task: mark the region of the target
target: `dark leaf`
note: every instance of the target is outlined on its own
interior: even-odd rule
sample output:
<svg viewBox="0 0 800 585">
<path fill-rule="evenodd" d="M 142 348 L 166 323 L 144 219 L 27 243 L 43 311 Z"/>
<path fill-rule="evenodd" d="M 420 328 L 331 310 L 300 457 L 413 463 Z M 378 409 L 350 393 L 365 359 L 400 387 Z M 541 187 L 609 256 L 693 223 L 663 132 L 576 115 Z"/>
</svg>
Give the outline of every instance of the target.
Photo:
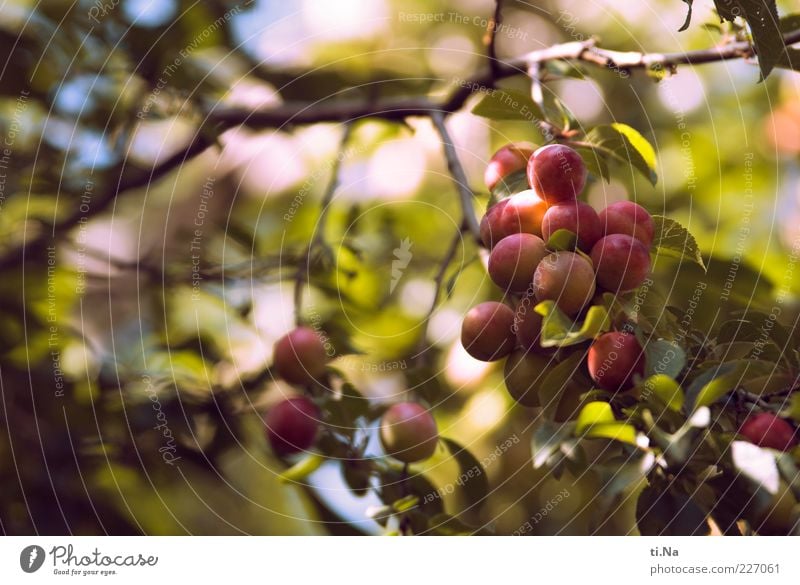
<svg viewBox="0 0 800 585">
<path fill-rule="evenodd" d="M 707 535 L 709 531 L 709 526 L 706 520 L 706 515 L 694 500 L 687 495 L 670 491 L 662 491 L 650 486 L 642 491 L 637 502 L 636 512 L 637 524 L 642 536 L 688 536 Z"/>
<path fill-rule="evenodd" d="M 672 378 L 677 378 L 685 367 L 687 362 L 685 352 L 681 346 L 676 343 L 669 341 L 660 339 L 647 342 L 645 348 L 646 364 L 645 375 L 648 376 L 655 374 L 665 374 Z"/>
<path fill-rule="evenodd" d="M 586 378 L 581 367 L 584 356 L 584 351 L 577 351 L 552 368 L 546 375 L 539 386 L 539 402 L 543 407 L 545 416 L 554 417 L 563 396 L 575 384 L 584 384 L 588 387 L 590 383 Z"/>
<path fill-rule="evenodd" d="M 441 440 L 446 446 L 459 465 L 460 475 L 456 482 L 462 491 L 469 507 L 482 505 L 489 493 L 489 486 L 487 474 L 481 463 L 467 449 L 450 439 L 442 438 Z"/>
<path fill-rule="evenodd" d="M 687 4 L 687 13 L 686 18 L 682 26 L 678 30 L 680 32 L 686 30 L 689 26 L 691 21 L 692 15 L 692 8 L 693 0 L 683 0 L 683 2 Z"/>
<path fill-rule="evenodd" d="M 600 149 L 586 146 L 581 146 L 574 149 L 581 155 L 588 170 L 591 174 L 610 183 L 610 174 L 608 166 L 608 153 Z"/>
<path fill-rule="evenodd" d="M 714 0 L 717 10 L 723 19 L 733 22 L 737 16 L 742 16 L 747 23 L 750 29 L 758 58 L 762 79 L 766 78 L 774 67 L 778 64 L 784 54 L 785 46 L 783 39 L 775 0 Z"/>
<path fill-rule="evenodd" d="M 472 110 L 473 114 L 495 120 L 503 120 L 532 121 L 544 119 L 544 113 L 528 94 L 514 90 L 501 90 L 497 89 L 483 95 L 482 99 Z"/>
<path fill-rule="evenodd" d="M 564 424 L 559 424 L 551 421 L 543 420 L 539 424 L 533 433 L 531 441 L 532 455 L 532 460 L 534 469 L 538 469 L 547 465 L 552 456 L 560 450 L 563 442 L 570 440 L 574 429 L 574 424 L 570 423 Z"/>
<path fill-rule="evenodd" d="M 515 194 L 530 189 L 528 181 L 526 168 L 512 173 L 504 177 L 498 182 L 493 191 L 492 195 L 495 200 L 500 200 Z"/>
</svg>

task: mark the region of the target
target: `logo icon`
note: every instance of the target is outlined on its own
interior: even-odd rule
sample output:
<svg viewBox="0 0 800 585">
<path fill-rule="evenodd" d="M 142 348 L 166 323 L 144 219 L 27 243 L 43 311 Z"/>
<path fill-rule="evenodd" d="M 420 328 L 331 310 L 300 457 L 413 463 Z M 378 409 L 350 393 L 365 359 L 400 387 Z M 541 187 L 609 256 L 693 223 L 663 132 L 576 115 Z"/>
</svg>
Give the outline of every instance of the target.
<svg viewBox="0 0 800 585">
<path fill-rule="evenodd" d="M 393 250 L 393 255 L 395 259 L 392 261 L 391 270 L 390 294 L 392 293 L 402 277 L 403 272 L 408 265 L 413 255 L 411 251 L 412 243 L 410 239 L 407 237 L 401 241 L 400 246 Z"/>
<path fill-rule="evenodd" d="M 45 560 L 45 552 L 43 548 L 37 545 L 29 545 L 23 549 L 20 555 L 20 565 L 22 570 L 27 573 L 33 573 L 40 569 Z"/>
</svg>

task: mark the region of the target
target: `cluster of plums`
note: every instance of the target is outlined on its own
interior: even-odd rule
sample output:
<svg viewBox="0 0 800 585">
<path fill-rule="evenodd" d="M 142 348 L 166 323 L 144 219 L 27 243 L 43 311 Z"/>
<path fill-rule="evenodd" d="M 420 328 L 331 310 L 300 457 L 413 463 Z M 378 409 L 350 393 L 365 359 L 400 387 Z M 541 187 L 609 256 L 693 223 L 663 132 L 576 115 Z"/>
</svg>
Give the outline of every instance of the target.
<svg viewBox="0 0 800 585">
<path fill-rule="evenodd" d="M 569 317 L 576 318 L 591 302 L 599 290 L 617 293 L 633 290 L 640 286 L 650 272 L 649 250 L 654 234 L 654 220 L 643 207 L 628 201 L 614 203 L 598 213 L 589 205 L 577 200 L 586 183 L 587 170 L 581 156 L 569 146 L 555 144 L 536 149 L 524 142 L 504 146 L 490 159 L 485 176 L 487 187 L 492 190 L 509 175 L 525 169 L 530 189 L 514 194 L 490 207 L 481 222 L 481 239 L 489 251 L 488 271 L 492 281 L 505 291 L 508 303 L 484 302 L 471 309 L 463 319 L 461 340 L 468 353 L 479 360 L 494 361 L 506 357 L 506 384 L 512 396 L 526 406 L 538 406 L 538 383 L 551 359 L 539 345 L 542 317 L 532 309 L 540 301 L 551 300 Z M 643 375 L 644 363 L 642 349 L 635 337 L 625 332 L 609 332 L 597 338 L 588 351 L 588 367 L 594 382 L 603 389 L 614 391 L 630 388 L 636 374 Z M 548 249 L 548 241 L 560 230 L 570 232 L 575 237 L 574 250 Z"/>
<path fill-rule="evenodd" d="M 598 290 L 616 293 L 637 289 L 650 272 L 649 250 L 654 234 L 654 220 L 642 206 L 626 201 L 615 203 L 599 212 L 577 199 L 585 185 L 587 170 L 579 154 L 567 146 L 555 144 L 536 149 L 524 142 L 505 146 L 491 158 L 484 177 L 490 191 L 511 174 L 525 170 L 530 189 L 511 195 L 489 208 L 481 223 L 481 239 L 490 252 L 488 267 L 490 278 L 506 292 L 506 303 L 488 301 L 471 308 L 462 322 L 461 342 L 470 355 L 486 362 L 506 358 L 505 382 L 511 397 L 524 406 L 539 407 L 539 386 L 556 356 L 540 346 L 542 318 L 533 308 L 539 302 L 550 299 L 568 316 L 576 319 L 593 300 Z M 429 458 L 436 450 L 439 436 L 435 420 L 427 409 L 411 401 L 391 405 L 380 418 L 380 440 L 386 453 L 407 464 Z M 644 372 L 644 351 L 635 336 L 623 330 L 601 334 L 591 342 L 586 357 L 589 374 L 596 386 L 612 392 L 628 390 Z M 274 345 L 273 368 L 280 379 L 305 389 L 326 385 L 328 357 L 322 337 L 311 327 L 296 327 Z M 323 417 L 316 403 L 304 394 L 278 402 L 265 415 L 267 438 L 276 455 L 283 457 L 310 449 L 317 440 Z M 740 428 L 740 435 L 760 446 L 786 450 L 797 444 L 795 429 L 786 421 L 768 412 L 751 415 Z M 574 235 L 574 249 L 548 249 L 548 242 L 558 230 L 566 230 Z"/>
<path fill-rule="evenodd" d="M 416 462 L 429 458 L 435 451 L 439 437 L 436 423 L 430 412 L 421 405 L 411 402 L 404 402 L 391 405 L 382 416 L 380 424 L 380 439 L 385 452 L 404 463 Z M 264 417 L 268 442 L 276 455 L 283 457 L 308 450 L 314 445 L 321 427 L 322 414 L 314 401 L 305 396 L 297 396 L 282 400 L 271 408 Z M 274 346 L 273 367 L 278 377 L 291 384 L 306 388 L 324 382 L 327 372 L 328 357 L 322 337 L 313 329 L 308 327 L 297 327 L 278 340 Z"/>
<path fill-rule="evenodd" d="M 589 205 L 576 199 L 584 187 L 587 173 L 584 162 L 576 151 L 564 145 L 549 145 L 538 149 L 527 143 L 513 143 L 500 148 L 490 160 L 485 171 L 485 181 L 490 192 L 512 174 L 525 170 L 530 189 L 514 194 L 490 207 L 481 222 L 481 239 L 490 252 L 488 270 L 491 280 L 506 292 L 507 303 L 485 302 L 472 308 L 463 319 L 461 341 L 470 355 L 482 361 L 495 361 L 506 357 L 505 382 L 510 395 L 523 406 L 539 407 L 539 386 L 555 358 L 539 345 L 542 317 L 532 309 L 539 301 L 552 300 L 568 316 L 577 317 L 593 299 L 598 289 L 616 293 L 634 290 L 643 283 L 650 271 L 649 249 L 654 237 L 654 221 L 646 210 L 633 202 L 625 201 L 612 204 L 598 213 Z M 644 351 L 635 336 L 626 331 L 612 331 L 601 335 L 592 341 L 587 354 L 587 368 L 595 385 L 609 391 L 625 391 L 632 387 L 637 377 L 644 376 Z M 782 450 L 792 449 L 799 442 L 796 429 L 787 421 L 770 412 L 750 415 L 739 429 L 739 435 L 759 446 Z M 562 228 L 576 235 L 576 251 L 549 250 L 546 242 Z"/>
</svg>

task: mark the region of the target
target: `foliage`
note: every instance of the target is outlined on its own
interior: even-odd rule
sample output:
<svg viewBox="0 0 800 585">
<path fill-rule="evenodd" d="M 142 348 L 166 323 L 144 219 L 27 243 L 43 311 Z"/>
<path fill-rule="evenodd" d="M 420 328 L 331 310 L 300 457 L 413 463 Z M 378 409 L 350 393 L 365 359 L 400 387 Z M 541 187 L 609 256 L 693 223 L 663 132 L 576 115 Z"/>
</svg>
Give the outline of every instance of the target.
<svg viewBox="0 0 800 585">
<path fill-rule="evenodd" d="M 800 424 L 797 253 L 775 233 L 772 196 L 787 175 L 748 125 L 726 122 L 737 119 L 772 121 L 770 104 L 786 102 L 786 69 L 797 69 L 796 48 L 786 47 L 781 36 L 797 31 L 800 15 L 779 15 L 775 2 L 716 2 L 723 42 L 752 41 L 763 84 L 743 82 L 732 91 L 703 80 L 722 121 L 670 104 L 680 63 L 652 75 L 594 66 L 584 53 L 545 62 L 533 81 L 526 63 L 512 62 L 497 79 L 476 73 L 478 96 L 427 114 L 422 101 L 464 91 L 470 72 L 438 73 L 439 60 L 396 56 L 397 48 L 356 39 L 307 47 L 299 71 L 264 60 L 241 43 L 243 20 L 261 18 L 258 7 L 220 1 L 175 3 L 176 15 L 153 25 L 134 24 L 121 6 L 101 15 L 85 3 L 48 2 L 0 17 L 0 41 L 7 56 L 0 117 L 12 140 L 0 185 L 2 293 L 0 437 L 0 527 L 8 534 L 241 534 L 508 534 L 529 523 L 531 533 L 627 534 L 794 533 L 800 532 L 800 450 L 775 451 L 740 439 L 740 424 L 753 412 L 772 412 Z M 577 149 L 589 170 L 589 199 L 630 198 L 654 212 L 653 273 L 636 291 L 598 294 L 577 318 L 568 317 L 551 301 L 530 303 L 543 320 L 541 346 L 547 349 L 536 410 L 515 405 L 502 389 L 500 369 L 466 358 L 453 333 L 455 318 L 478 300 L 502 300 L 486 275 L 483 250 L 470 228 L 476 210 L 530 188 L 524 170 L 508 175 L 492 193 L 476 188 L 490 151 L 512 140 L 565 144 Z M 420 402 L 434 414 L 442 438 L 432 458 L 405 465 L 381 452 L 377 428 L 388 404 L 404 400 Z M 586 366 L 586 352 L 595 338 L 610 330 L 631 332 L 645 350 L 644 372 L 628 391 L 598 389 Z M 278 457 L 266 442 L 263 416 L 279 399 L 296 393 L 311 397 L 323 415 L 311 452 Z M 276 375 L 271 350 L 280 336 L 298 323 L 320 331 L 329 363 L 322 379 L 292 387 Z M 555 31 L 569 47 L 596 34 L 610 46 L 635 47 L 612 24 L 583 23 L 587 36 Z M 607 110 L 579 117 L 581 92 L 604 94 Z M 576 235 L 560 230 L 547 241 L 548 250 L 576 250 Z M 783 492 L 793 497 L 790 513 L 777 529 L 770 513 Z M 477 48 L 484 33 L 466 21 L 450 27 Z M 529 522 L 561 489 L 569 494 L 542 523 Z M 687 0 L 684 34 L 695 45 L 697 5 Z M 537 23 L 560 30 L 558 3 L 547 3 L 551 18 Z M 741 159 L 756 183 L 744 201 Z M 434 20 L 413 35 L 443 37 Z M 516 9 L 505 24 L 541 17 Z M 430 119 L 448 116 L 444 133 Z M 639 34 L 655 38 L 647 21 Z"/>
</svg>

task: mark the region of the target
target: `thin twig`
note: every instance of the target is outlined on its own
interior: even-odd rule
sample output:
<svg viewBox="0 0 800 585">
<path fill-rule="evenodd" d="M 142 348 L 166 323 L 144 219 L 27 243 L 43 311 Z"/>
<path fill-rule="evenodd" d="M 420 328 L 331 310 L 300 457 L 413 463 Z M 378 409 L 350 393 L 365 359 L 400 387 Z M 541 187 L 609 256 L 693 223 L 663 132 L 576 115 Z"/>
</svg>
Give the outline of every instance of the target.
<svg viewBox="0 0 800 585">
<path fill-rule="evenodd" d="M 416 352 L 410 359 L 414 361 L 420 357 L 425 351 L 425 341 L 427 337 L 427 330 L 429 322 L 439 303 L 439 299 L 447 270 L 454 259 L 459 246 L 463 239 L 463 234 L 461 229 L 457 229 L 451 241 L 445 254 L 439 264 L 439 267 L 434 278 L 434 295 L 430 306 L 422 322 L 423 329 Z"/>
<path fill-rule="evenodd" d="M 543 85 L 541 77 L 541 62 L 535 61 L 530 64 L 528 71 L 528 74 L 531 79 L 531 95 L 533 102 L 542 109 L 544 108 L 544 102 Z"/>
<path fill-rule="evenodd" d="M 595 39 L 570 42 L 535 51 L 508 61 L 496 61 L 496 72 L 487 69 L 460 83 L 458 88 L 447 98 L 440 102 L 420 97 L 374 102 L 359 101 L 286 105 L 266 110 L 255 111 L 233 107 L 216 107 L 208 114 L 211 119 L 225 123 L 242 124 L 252 128 L 277 127 L 331 121 L 340 121 L 371 117 L 389 120 L 400 120 L 410 116 L 427 116 L 433 111 L 449 113 L 459 110 L 473 93 L 490 89 L 494 80 L 526 73 L 532 62 L 542 63 L 559 60 L 584 62 L 602 68 L 623 71 L 660 68 L 670 70 L 680 65 L 697 65 L 733 59 L 753 57 L 755 51 L 749 42 L 727 42 L 717 47 L 692 51 L 668 53 L 648 53 L 615 51 L 597 47 Z M 783 36 L 787 46 L 800 42 L 800 29 Z"/>
<path fill-rule="evenodd" d="M 494 12 L 488 23 L 486 32 L 484 36 L 484 41 L 487 51 L 487 58 L 489 69 L 494 80 L 499 75 L 499 63 L 497 58 L 496 45 L 497 32 L 502 23 L 502 10 L 503 0 L 495 0 L 495 7 Z"/>
<path fill-rule="evenodd" d="M 302 294 L 304 285 L 308 280 L 308 273 L 310 269 L 312 255 L 325 246 L 325 230 L 330 206 L 336 191 L 340 183 L 340 173 L 345 151 L 351 137 L 353 125 L 352 121 L 346 121 L 343 131 L 336 156 L 331 167 L 331 176 L 320 204 L 321 209 L 315 232 L 306 251 L 304 259 L 298 267 L 295 277 L 294 294 L 295 320 L 296 325 L 301 325 Z"/>
<path fill-rule="evenodd" d="M 53 239 L 74 227 L 79 223 L 106 210 L 115 200 L 118 194 L 151 185 L 203 152 L 214 143 L 206 135 L 198 132 L 186 148 L 170 157 L 160 164 L 149 169 L 138 169 L 124 174 L 126 160 L 121 164 L 119 170 L 119 178 L 115 187 L 106 187 L 105 191 L 92 197 L 88 212 L 83 205 L 75 205 L 71 213 L 48 230 L 44 231 L 34 239 L 23 243 L 5 253 L 0 259 L 0 269 L 8 268 L 24 261 L 27 252 L 42 249 Z"/>
<path fill-rule="evenodd" d="M 331 177 L 320 204 L 321 210 L 316 229 L 315 234 L 312 240 L 312 246 L 317 245 L 324 242 L 324 232 L 331 203 L 336 191 L 340 184 L 340 172 L 346 149 L 351 137 L 353 124 L 349 121 L 344 124 L 344 130 L 339 143 L 338 153 L 331 168 Z"/>
<path fill-rule="evenodd" d="M 446 127 L 444 113 L 433 111 L 430 116 L 440 136 L 449 171 L 458 192 L 463 216 L 463 223 L 477 242 L 481 242 L 479 224 L 473 206 L 473 194 L 469 186 L 466 174 L 460 162 L 453 142 Z"/>
<path fill-rule="evenodd" d="M 472 94 L 492 88 L 496 80 L 525 73 L 533 62 L 542 63 L 555 60 L 579 61 L 603 68 L 625 71 L 637 69 L 662 69 L 671 70 L 680 65 L 695 65 L 755 56 L 754 49 L 748 41 L 727 42 L 717 47 L 693 51 L 669 53 L 655 53 L 627 52 L 608 50 L 597 47 L 594 38 L 580 42 L 570 42 L 535 51 L 508 61 L 495 60 L 496 67 L 487 69 L 461 82 L 445 101 L 439 102 L 422 97 L 380 102 L 368 101 L 302 104 L 295 103 L 265 110 L 258 110 L 212 105 L 207 109 L 206 123 L 210 126 L 217 125 L 216 134 L 234 126 L 242 125 L 252 128 L 282 127 L 323 122 L 351 121 L 363 118 L 374 118 L 401 121 L 410 116 L 430 116 L 432 112 L 451 113 L 460 109 Z M 23 262 L 28 252 L 42 249 L 59 233 L 70 229 L 85 217 L 93 216 L 107 209 L 120 193 L 145 186 L 158 180 L 216 143 L 207 133 L 197 133 L 188 146 L 157 166 L 125 175 L 123 161 L 117 186 L 94 198 L 90 212 L 84 213 L 76 209 L 66 219 L 53 226 L 50 234 L 44 233 L 11 249 L 0 258 L 0 269 L 11 267 Z M 800 29 L 784 35 L 784 42 L 787 46 L 800 42 Z"/>
</svg>

